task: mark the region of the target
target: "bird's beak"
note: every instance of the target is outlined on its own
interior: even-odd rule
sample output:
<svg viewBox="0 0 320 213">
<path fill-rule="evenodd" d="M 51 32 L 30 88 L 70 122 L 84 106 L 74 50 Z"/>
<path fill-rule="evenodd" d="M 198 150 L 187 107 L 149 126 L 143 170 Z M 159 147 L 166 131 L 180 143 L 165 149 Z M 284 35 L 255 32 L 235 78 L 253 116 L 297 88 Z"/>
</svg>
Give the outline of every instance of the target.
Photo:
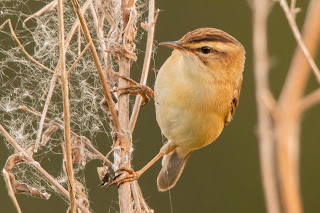
<svg viewBox="0 0 320 213">
<path fill-rule="evenodd" d="M 180 41 L 169 41 L 167 42 L 161 42 L 159 45 L 167 47 L 174 49 L 176 49 L 189 52 L 193 54 L 195 54 L 194 52 L 190 50 L 185 48 L 186 47 L 183 47 Z"/>
</svg>

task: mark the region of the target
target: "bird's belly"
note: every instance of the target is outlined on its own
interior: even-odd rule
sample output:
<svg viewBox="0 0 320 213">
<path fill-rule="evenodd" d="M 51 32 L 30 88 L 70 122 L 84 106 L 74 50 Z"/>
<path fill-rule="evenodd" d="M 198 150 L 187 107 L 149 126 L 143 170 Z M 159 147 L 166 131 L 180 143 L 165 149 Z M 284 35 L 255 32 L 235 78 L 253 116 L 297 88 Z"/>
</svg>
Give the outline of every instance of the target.
<svg viewBox="0 0 320 213">
<path fill-rule="evenodd" d="M 186 103 L 177 99 L 177 103 L 158 104 L 156 107 L 157 118 L 158 122 L 163 134 L 169 139 L 175 142 L 180 147 L 185 149 L 194 150 L 199 149 L 213 142 L 220 134 L 224 126 L 224 121 L 219 115 L 214 112 L 201 109 L 201 105 L 199 106 Z"/>
</svg>

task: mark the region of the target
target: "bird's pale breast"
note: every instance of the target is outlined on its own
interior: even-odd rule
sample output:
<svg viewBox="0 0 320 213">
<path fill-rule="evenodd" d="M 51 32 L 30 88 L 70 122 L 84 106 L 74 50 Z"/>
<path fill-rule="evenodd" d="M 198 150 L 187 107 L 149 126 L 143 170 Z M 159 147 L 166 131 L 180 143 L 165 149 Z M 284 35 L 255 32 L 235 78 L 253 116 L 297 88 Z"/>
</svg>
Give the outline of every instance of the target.
<svg viewBox="0 0 320 213">
<path fill-rule="evenodd" d="M 157 120 L 162 132 L 169 140 L 173 141 L 182 148 L 192 150 L 201 148 L 213 142 L 219 135 L 223 129 L 226 115 L 230 109 L 230 103 L 231 97 L 225 97 L 222 91 L 228 89 L 228 85 L 221 84 L 213 79 L 208 81 L 208 78 L 212 78 L 209 73 L 196 74 L 193 69 L 197 67 L 189 66 L 186 62 L 182 53 L 175 50 L 165 63 L 160 70 L 155 83 L 155 96 L 156 114 Z"/>
</svg>

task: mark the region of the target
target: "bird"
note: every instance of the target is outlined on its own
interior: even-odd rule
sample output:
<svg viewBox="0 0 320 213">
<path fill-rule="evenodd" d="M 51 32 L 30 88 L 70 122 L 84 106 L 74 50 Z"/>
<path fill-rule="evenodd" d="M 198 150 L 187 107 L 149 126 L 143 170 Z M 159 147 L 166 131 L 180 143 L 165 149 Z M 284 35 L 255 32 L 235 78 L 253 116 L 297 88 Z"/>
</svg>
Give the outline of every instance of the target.
<svg viewBox="0 0 320 213">
<path fill-rule="evenodd" d="M 171 55 L 165 62 L 160 69 L 156 78 L 154 89 L 154 94 L 156 114 L 156 119 L 163 135 L 169 140 L 162 148 L 161 152 L 164 154 L 162 162 L 162 168 L 157 178 L 157 184 L 159 191 L 165 191 L 175 186 L 183 170 L 193 151 L 200 149 L 210 144 L 216 140 L 224 128 L 230 123 L 238 105 L 242 83 L 245 60 L 245 50 L 242 44 L 229 34 L 221 30 L 213 28 L 200 28 L 186 34 L 178 41 L 160 43 L 160 45 L 174 49 Z"/>
<path fill-rule="evenodd" d="M 120 180 L 120 174 L 114 178 L 112 184 L 119 184 L 130 181 L 136 180 L 149 168 L 162 157 L 162 167 L 157 178 L 157 186 L 159 191 L 165 191 L 175 186 L 193 152 L 207 146 L 215 141 L 224 129 L 231 121 L 238 105 L 243 78 L 243 74 L 245 62 L 245 50 L 242 44 L 231 35 L 219 29 L 213 28 L 199 28 L 184 35 L 180 40 L 176 41 L 163 42 L 158 45 L 173 48 L 171 56 L 167 59 L 160 69 L 156 77 L 154 88 L 154 92 L 149 88 L 144 85 L 140 85 L 132 80 L 122 77 L 130 82 L 132 86 L 124 88 L 126 94 L 130 93 L 135 95 L 139 94 L 144 98 L 146 92 L 155 99 L 155 103 L 156 119 L 163 135 L 168 139 L 162 147 L 157 155 L 139 171 L 135 172 L 133 170 L 119 169 L 127 171 L 128 175 Z"/>
</svg>

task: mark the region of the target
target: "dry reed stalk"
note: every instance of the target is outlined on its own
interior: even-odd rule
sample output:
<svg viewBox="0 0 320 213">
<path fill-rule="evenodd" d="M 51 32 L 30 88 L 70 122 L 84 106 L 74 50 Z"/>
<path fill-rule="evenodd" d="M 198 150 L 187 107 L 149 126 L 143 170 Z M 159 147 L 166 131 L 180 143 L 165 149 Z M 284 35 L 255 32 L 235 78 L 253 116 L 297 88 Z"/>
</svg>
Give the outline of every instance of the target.
<svg viewBox="0 0 320 213">
<path fill-rule="evenodd" d="M 68 191 L 62 186 L 58 183 L 58 181 L 47 172 L 46 171 L 46 170 L 42 168 L 40 164 L 31 157 L 11 136 L 3 127 L 0 123 L 0 132 L 15 149 L 16 151 L 21 153 L 25 158 L 28 163 L 32 166 L 46 179 L 58 190 L 60 191 L 62 195 L 66 197 L 68 200 L 69 198 L 70 200 Z M 76 199 L 76 203 L 77 205 L 81 210 L 82 211 L 86 213 L 90 213 L 90 211 L 86 208 L 78 201 Z"/>
<path fill-rule="evenodd" d="M 149 72 L 153 48 L 154 35 L 155 29 L 155 25 L 159 11 L 160 10 L 157 10 L 157 14 L 155 19 L 155 2 L 154 0 L 150 0 L 149 3 L 148 22 L 146 30 L 148 31 L 147 42 L 144 61 L 141 77 L 140 81 L 140 85 L 146 85 Z M 140 109 L 142 99 L 141 96 L 137 96 L 135 102 L 130 120 L 130 131 L 132 135 L 137 120 Z"/>
<path fill-rule="evenodd" d="M 69 95 L 68 78 L 66 70 L 66 63 L 64 37 L 65 35 L 64 30 L 63 5 L 62 0 L 58 0 L 59 33 L 60 43 L 60 49 L 61 79 L 60 77 L 62 89 L 63 103 L 63 108 L 64 118 L 63 116 L 64 124 L 64 135 L 66 150 L 66 168 L 68 180 L 70 203 L 70 208 L 72 213 L 76 213 L 75 193 L 74 186 L 74 181 L 73 166 L 71 141 L 70 112 Z"/>
<path fill-rule="evenodd" d="M 294 14 L 295 8 L 291 8 L 291 11 L 289 8 L 286 0 L 280 0 L 280 4 L 283 9 L 288 21 L 289 25 L 293 32 L 293 34 L 297 42 L 306 58 L 309 64 L 313 71 L 317 81 L 320 83 L 320 73 L 319 69 L 315 63 L 304 42 L 295 21 Z"/>
<path fill-rule="evenodd" d="M 293 21 L 292 16 L 288 10 L 286 2 L 280 1 L 293 32 L 299 46 L 296 50 L 290 66 L 289 72 L 287 77 L 278 102 L 278 106 L 276 111 L 277 117 L 275 121 L 275 128 L 277 144 L 278 164 L 280 183 L 280 189 L 284 210 L 291 213 L 298 213 L 303 212 L 299 183 L 299 165 L 300 143 L 300 124 L 302 113 L 297 112 L 303 94 L 306 86 L 309 74 L 310 64 L 317 77 L 317 70 L 319 70 L 314 63 L 312 57 L 315 53 L 319 44 L 320 38 L 320 8 L 320 1 L 316 0 L 312 0 L 309 4 L 309 6 L 303 29 L 303 36 L 301 36 L 299 31 L 297 31 L 296 25 Z M 310 53 L 306 55 L 306 49 Z"/>
<path fill-rule="evenodd" d="M 19 108 L 41 117 L 36 139 L 35 148 L 28 153 L 21 148 L 17 142 L 0 126 L 0 130 L 11 144 L 26 157 L 26 161 L 30 163 L 65 196 L 70 200 L 70 208 L 72 212 L 76 212 L 76 205 L 84 212 L 89 212 L 88 206 L 83 206 L 75 197 L 75 191 L 72 162 L 71 143 L 71 135 L 77 135 L 71 131 L 70 124 L 68 76 L 72 70 L 80 60 L 88 48 L 90 48 L 100 79 L 108 106 L 108 110 L 111 115 L 114 128 L 114 140 L 113 149 L 115 157 L 115 164 L 113 164 L 96 149 L 89 140 L 82 141 L 87 146 L 93 150 L 94 154 L 88 154 L 96 156 L 101 159 L 114 169 L 117 175 L 117 170 L 122 168 L 131 169 L 131 153 L 133 149 L 132 145 L 131 132 L 134 128 L 141 103 L 141 98 L 137 98 L 134 109 L 131 124 L 129 121 L 129 99 L 128 95 L 119 96 L 118 108 L 118 112 L 107 85 L 108 77 L 112 76 L 111 59 L 108 52 L 104 52 L 107 48 L 105 44 L 100 42 L 102 49 L 102 53 L 106 66 L 106 74 L 104 74 L 98 56 L 83 15 L 86 9 L 90 6 L 98 36 L 101 40 L 104 37 L 103 32 L 103 20 L 105 19 L 110 23 L 111 27 L 108 39 L 115 27 L 116 20 L 121 24 L 121 33 L 117 35 L 121 40 L 111 52 L 118 59 L 120 76 L 130 77 L 130 71 L 132 60 L 136 60 L 134 42 L 136 34 L 136 24 L 138 15 L 135 0 L 121 0 L 121 7 L 119 11 L 121 15 L 116 17 L 113 11 L 107 9 L 108 11 L 102 10 L 102 15 L 98 16 L 93 5 L 91 0 L 86 1 L 81 11 L 77 0 L 72 0 L 73 5 L 78 17 L 72 27 L 66 41 L 64 38 L 63 0 L 59 0 L 51 3 L 23 22 L 41 15 L 45 12 L 49 11 L 58 6 L 59 20 L 60 52 L 60 57 L 56 68 L 54 71 L 44 66 L 27 53 L 15 34 L 9 20 L 0 26 L 0 30 L 8 22 L 13 36 L 22 50 L 34 63 L 47 70 L 54 73 L 51 80 L 48 89 L 44 92 L 48 94 L 46 100 L 42 113 L 32 110 L 22 106 Z M 64 154 L 65 167 L 69 183 L 69 193 L 36 162 L 31 157 L 33 153 L 37 151 L 40 145 L 41 136 L 52 133 L 57 127 L 51 128 L 43 135 L 42 133 L 45 122 L 50 122 L 64 130 L 64 136 L 66 144 Z M 119 186 L 119 200 L 121 212 L 151 212 L 144 199 L 137 181 L 130 183 L 124 183 Z M 141 84 L 146 85 L 151 59 L 153 45 L 155 22 L 159 12 L 158 10 L 155 18 L 155 4 L 154 0 L 149 0 L 148 36 L 146 54 L 141 79 Z M 64 126 L 47 118 L 46 115 L 50 104 L 56 81 L 58 77 L 60 77 L 62 89 L 64 117 Z M 78 57 L 67 73 L 66 69 L 66 51 L 77 28 L 78 30 Z M 88 44 L 81 53 L 81 43 L 79 29 L 79 22 L 83 31 Z M 118 87 L 123 87 L 129 85 L 126 80 L 120 78 Z M 83 196 L 81 201 L 88 202 L 86 197 Z M 78 136 L 78 139 L 83 140 L 83 137 Z M 82 150 L 85 148 L 80 143 Z M 81 158 L 86 156 L 79 156 Z"/>
<path fill-rule="evenodd" d="M 50 105 L 52 96 L 54 91 L 55 85 L 57 78 L 60 73 L 61 63 L 60 65 L 61 58 L 60 58 L 56 67 L 55 72 L 50 82 L 49 89 L 45 103 L 42 112 L 37 133 L 37 136 L 33 152 L 37 152 L 37 151 L 39 147 L 43 129 L 44 121 Z M 79 26 L 79 22 L 80 21 L 76 20 L 68 34 L 68 35 L 64 43 L 65 45 L 65 49 L 67 50 L 73 37 L 76 32 L 76 31 Z M 91 0 L 87 0 L 81 9 L 83 13 L 87 10 L 91 2 Z M 70 68 L 69 72 L 72 69 Z"/>
<path fill-rule="evenodd" d="M 299 183 L 300 123 L 303 112 L 314 104 L 320 101 L 320 90 L 318 89 L 306 96 L 302 97 L 306 86 L 309 74 L 309 68 L 311 67 L 318 81 L 320 80 L 319 70 L 312 58 L 316 52 L 320 39 L 320 1 L 314 0 L 310 2 L 303 30 L 303 36 L 301 36 L 295 21 L 295 14 L 299 11 L 295 6 L 296 1 L 291 1 L 291 5 L 290 10 L 286 0 L 279 0 L 280 4 L 284 11 L 288 20 L 290 26 L 297 41 L 298 47 L 292 59 L 292 62 L 278 101 L 274 99 L 269 89 L 268 82 L 268 64 L 266 30 L 267 17 L 269 9 L 269 5 L 263 5 L 261 1 L 255 0 L 253 7 L 254 19 L 254 40 L 256 83 L 256 95 L 258 112 L 260 151 L 262 175 L 264 182 L 265 198 L 268 212 L 280 212 L 279 203 L 281 202 L 284 212 L 293 213 L 299 213 L 303 212 Z M 274 151 L 276 151 L 277 167 L 277 175 L 274 174 Z M 276 147 L 270 146 L 275 139 Z M 276 184 L 276 177 L 279 177 L 279 184 Z M 281 199 L 277 198 L 280 191 Z"/>
<path fill-rule="evenodd" d="M 20 42 L 16 35 L 14 30 L 10 19 L 8 19 L 0 26 L 0 30 L 1 30 L 8 24 L 9 27 L 12 35 L 14 39 L 15 40 L 22 51 L 28 58 L 40 67 L 52 73 L 56 73 L 53 70 L 47 67 L 39 62 L 34 58 L 26 51 L 24 47 Z"/>
<path fill-rule="evenodd" d="M 253 37 L 254 59 L 254 69 L 256 93 L 257 114 L 258 120 L 258 130 L 259 150 L 260 160 L 261 176 L 263 185 L 264 195 L 267 211 L 274 213 L 281 213 L 277 189 L 277 181 L 274 157 L 275 157 L 274 150 L 274 142 L 272 130 L 272 122 L 268 107 L 263 99 L 269 92 L 269 62 L 267 44 L 267 20 L 271 6 L 271 2 L 268 0 L 254 0 L 252 4 L 253 18 Z"/>
<path fill-rule="evenodd" d="M 96 66 L 99 76 L 103 89 L 105 96 L 105 98 L 108 104 L 108 107 L 110 111 L 115 128 L 118 133 L 122 133 L 122 131 L 119 120 L 117 116 L 117 112 L 114 105 L 110 92 L 108 88 L 107 83 L 105 80 L 102 68 L 97 52 L 94 45 L 92 41 L 92 39 L 81 10 L 80 11 L 80 6 L 77 0 L 72 0 L 73 5 L 81 26 L 84 34 L 87 41 L 90 46 L 90 50 L 92 54 L 94 62 Z"/>
<path fill-rule="evenodd" d="M 98 150 L 94 147 L 92 143 L 87 137 L 81 136 L 72 131 L 71 132 L 72 137 L 81 138 L 84 143 L 97 155 L 97 157 L 109 166 L 111 167 L 113 166 L 112 162 L 108 160 L 106 156 L 105 156 Z M 41 116 L 41 113 L 37 111 L 30 109 L 27 107 L 23 105 L 18 107 L 20 108 L 19 109 L 23 110 L 36 116 Z M 45 117 L 45 121 L 48 123 L 53 123 L 51 124 L 56 125 L 63 130 L 64 130 L 64 125 L 57 122 L 49 118 Z"/>
<path fill-rule="evenodd" d="M 119 156 L 121 162 L 121 158 L 129 151 L 129 147 L 131 142 L 126 134 L 123 129 L 129 129 L 124 126 L 129 124 L 129 101 L 128 96 L 124 96 L 119 99 L 119 119 L 107 84 L 105 79 L 101 64 L 98 57 L 97 52 L 94 46 L 85 20 L 79 8 L 80 8 L 79 4 L 76 0 L 72 0 L 73 5 L 76 12 L 86 39 L 88 43 L 91 43 L 90 48 L 99 76 L 105 94 L 105 98 L 108 104 L 108 107 L 112 117 L 113 124 L 115 128 L 117 140 L 120 145 L 120 153 L 116 153 L 116 149 L 114 154 Z M 128 212 L 133 212 L 130 185 L 129 183 L 119 185 L 120 211 L 125 213 Z M 126 58 L 120 56 L 119 70 L 120 74 L 128 76 L 130 67 L 130 61 Z M 130 156 L 128 156 L 126 163 L 122 165 L 116 165 L 118 166 L 123 166 L 126 168 L 130 168 Z M 127 82 L 122 82 L 120 79 L 119 86 L 120 87 L 127 84 Z M 119 167 L 117 168 L 123 168 Z"/>
</svg>

